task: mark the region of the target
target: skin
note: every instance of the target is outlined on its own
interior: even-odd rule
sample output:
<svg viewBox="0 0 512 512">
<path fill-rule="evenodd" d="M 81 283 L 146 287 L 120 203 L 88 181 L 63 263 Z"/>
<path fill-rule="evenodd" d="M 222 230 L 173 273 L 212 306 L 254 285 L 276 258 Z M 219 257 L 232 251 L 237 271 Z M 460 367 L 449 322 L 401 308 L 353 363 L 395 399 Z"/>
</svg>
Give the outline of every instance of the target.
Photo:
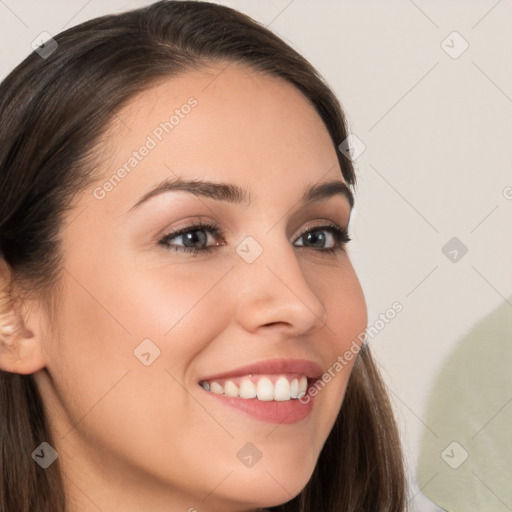
<svg viewBox="0 0 512 512">
<path fill-rule="evenodd" d="M 219 69 L 203 70 L 168 79 L 135 97 L 115 118 L 99 148 L 103 159 L 95 186 L 81 192 L 62 229 L 63 269 L 58 291 L 58 316 L 51 322 L 38 300 L 24 303 L 25 333 L 20 335 L 15 358 L 2 351 L 2 368 L 21 373 L 32 373 L 47 407 L 73 511 L 133 512 L 138 511 L 246 511 L 283 503 L 299 493 L 312 474 L 321 449 L 338 414 L 354 359 L 317 395 L 312 415 L 296 424 L 278 426 L 253 419 L 209 398 L 198 384 L 199 377 L 272 358 L 310 359 L 327 370 L 367 326 L 367 314 L 363 293 L 346 251 L 326 255 L 299 236 L 302 230 L 320 226 L 327 220 L 347 228 L 350 216 L 349 202 L 340 195 L 306 205 L 299 204 L 304 188 L 328 180 L 343 181 L 334 146 L 317 112 L 295 88 L 285 82 L 232 65 L 219 75 Z M 254 200 L 250 206 L 200 197 L 181 191 L 164 193 L 129 211 L 145 193 L 166 178 L 177 176 L 237 184 L 249 190 Z M 199 104 L 118 184 L 100 201 L 93 194 L 144 142 L 153 129 L 193 95 Z M 223 240 L 224 244 L 198 256 L 169 250 L 157 243 L 161 236 L 198 218 L 218 222 L 225 231 L 223 238 L 208 234 L 208 246 Z M 161 354 L 150 366 L 144 366 L 133 354 L 143 339 L 151 339 Z M 264 251 L 249 265 L 234 249 L 247 236 L 253 237 Z M 249 441 L 261 451 L 262 459 L 250 469 L 240 462 L 236 453 Z M 183 246 L 183 237 L 176 237 L 172 243 Z"/>
</svg>

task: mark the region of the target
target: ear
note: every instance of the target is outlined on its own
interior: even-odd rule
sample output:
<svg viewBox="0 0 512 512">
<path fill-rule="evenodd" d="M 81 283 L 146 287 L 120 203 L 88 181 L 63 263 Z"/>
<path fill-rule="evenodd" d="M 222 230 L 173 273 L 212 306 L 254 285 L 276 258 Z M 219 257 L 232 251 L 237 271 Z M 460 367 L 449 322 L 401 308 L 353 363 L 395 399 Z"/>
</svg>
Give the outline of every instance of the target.
<svg viewBox="0 0 512 512">
<path fill-rule="evenodd" d="M 42 339 L 42 325 L 37 324 L 37 315 L 32 319 L 30 327 L 24 319 L 32 316 L 30 311 L 21 299 L 20 295 L 16 293 L 10 268 L 4 260 L 0 257 L 0 369 L 7 372 L 22 374 L 33 374 L 46 366 L 41 343 Z"/>
</svg>

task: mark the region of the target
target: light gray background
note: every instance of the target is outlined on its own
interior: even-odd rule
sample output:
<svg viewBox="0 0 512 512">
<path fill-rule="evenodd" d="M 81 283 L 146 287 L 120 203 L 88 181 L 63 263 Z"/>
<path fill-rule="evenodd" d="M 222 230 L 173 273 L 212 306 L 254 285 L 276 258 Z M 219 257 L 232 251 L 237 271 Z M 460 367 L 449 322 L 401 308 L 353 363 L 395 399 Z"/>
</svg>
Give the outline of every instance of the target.
<svg viewBox="0 0 512 512">
<path fill-rule="evenodd" d="M 428 396 L 441 369 L 463 334 L 512 294 L 512 232 L 509 228 L 512 208 L 512 184 L 510 143 L 512 139 L 512 39 L 510 35 L 512 8 L 510 0 L 440 1 L 413 0 L 375 1 L 240 0 L 219 2 L 243 11 L 268 26 L 311 61 L 333 87 L 348 114 L 351 130 L 367 147 L 356 163 L 359 180 L 350 252 L 367 297 L 370 325 L 397 300 L 405 309 L 370 341 L 389 387 L 400 424 L 411 477 L 412 509 L 424 512 L 439 510 L 424 497 L 414 479 L 422 438 L 429 429 L 424 419 Z M 132 0 L 48 0 L 44 1 L 0 0 L 1 78 L 31 51 L 31 43 L 43 30 L 53 34 L 96 16 L 152 3 Z M 468 247 L 468 253 L 454 264 L 440 250 L 455 235 Z M 444 50 L 455 52 L 464 44 L 452 32 L 457 31 L 470 47 L 456 59 Z M 485 483 L 492 491 L 492 482 Z"/>
</svg>

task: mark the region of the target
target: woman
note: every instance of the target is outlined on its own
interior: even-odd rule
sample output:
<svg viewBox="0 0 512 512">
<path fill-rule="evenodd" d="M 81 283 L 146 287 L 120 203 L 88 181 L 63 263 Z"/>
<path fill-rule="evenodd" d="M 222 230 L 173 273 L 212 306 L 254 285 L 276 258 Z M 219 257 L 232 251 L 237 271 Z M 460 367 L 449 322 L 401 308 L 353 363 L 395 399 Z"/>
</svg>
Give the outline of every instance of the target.
<svg viewBox="0 0 512 512">
<path fill-rule="evenodd" d="M 398 435 L 385 389 L 363 339 L 367 321 L 364 296 L 346 251 L 355 177 L 352 165 L 336 148 L 347 138 L 344 116 L 336 98 L 309 63 L 267 29 L 233 9 L 202 2 L 163 1 L 134 11 L 92 20 L 58 34 L 50 52 L 34 52 L 5 79 L 0 88 L 0 239 L 2 288 L 0 317 L 1 511 L 247 511 L 265 508 L 276 511 L 400 511 L 405 507 L 404 475 Z"/>
</svg>

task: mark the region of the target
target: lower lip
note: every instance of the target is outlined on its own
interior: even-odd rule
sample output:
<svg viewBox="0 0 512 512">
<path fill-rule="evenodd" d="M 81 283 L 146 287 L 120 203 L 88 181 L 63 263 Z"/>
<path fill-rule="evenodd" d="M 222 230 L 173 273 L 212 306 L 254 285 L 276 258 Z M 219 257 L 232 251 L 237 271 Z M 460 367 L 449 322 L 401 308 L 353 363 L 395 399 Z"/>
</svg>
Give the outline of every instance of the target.
<svg viewBox="0 0 512 512">
<path fill-rule="evenodd" d="M 286 401 L 262 401 L 255 398 L 251 399 L 245 399 L 238 397 L 235 398 L 220 394 L 213 393 L 205 390 L 205 392 L 213 398 L 218 400 L 228 406 L 238 410 L 243 413 L 255 419 L 269 423 L 280 424 L 293 424 L 305 419 L 312 413 L 314 398 L 310 396 L 307 404 L 302 403 L 297 399 L 293 399 Z"/>
</svg>

